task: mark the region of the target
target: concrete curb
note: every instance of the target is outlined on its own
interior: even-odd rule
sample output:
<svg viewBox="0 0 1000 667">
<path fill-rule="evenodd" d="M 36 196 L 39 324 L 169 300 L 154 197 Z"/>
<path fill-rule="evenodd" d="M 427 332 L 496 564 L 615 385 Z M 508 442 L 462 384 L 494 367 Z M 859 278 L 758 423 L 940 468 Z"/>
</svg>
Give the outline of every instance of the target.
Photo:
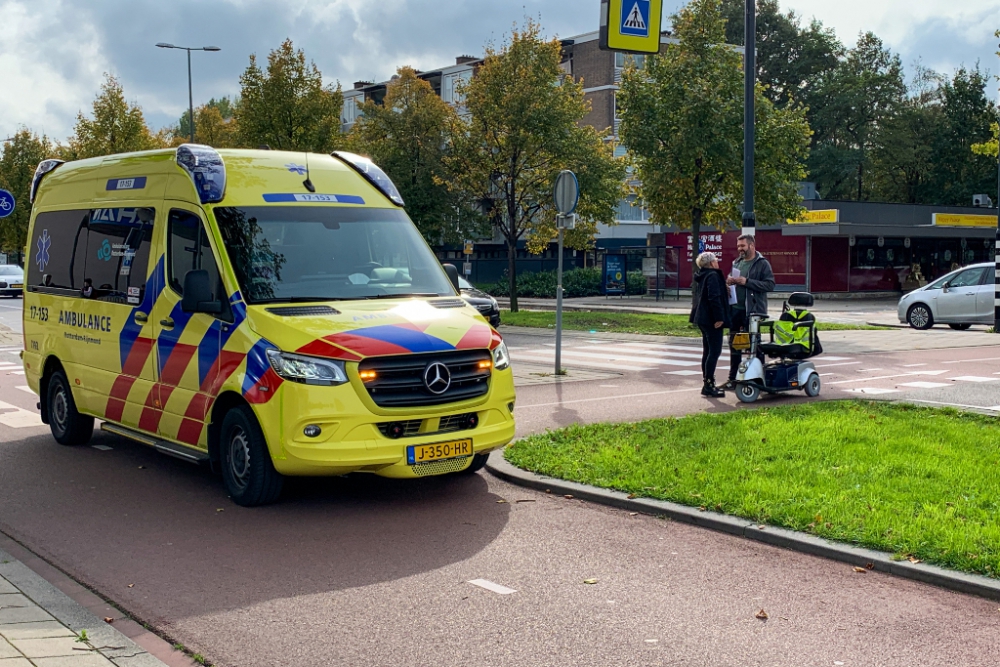
<svg viewBox="0 0 1000 667">
<path fill-rule="evenodd" d="M 486 467 L 492 474 L 513 484 L 542 491 L 548 490 L 561 495 L 569 494 L 581 499 L 621 509 L 659 516 L 763 543 L 870 569 L 964 593 L 1000 601 L 1000 582 L 983 576 L 961 573 L 930 565 L 893 560 L 890 554 L 828 541 L 811 535 L 771 526 L 761 526 L 743 519 L 664 501 L 641 498 L 630 498 L 624 493 L 543 476 L 517 468 L 505 460 L 502 449 L 490 454 Z"/>
<path fill-rule="evenodd" d="M 120 632 L 70 598 L 5 551 L 0 550 L 0 575 L 21 591 L 24 595 L 75 633 L 86 630 L 89 643 L 103 656 L 119 667 L 166 667 L 165 664 Z"/>
</svg>

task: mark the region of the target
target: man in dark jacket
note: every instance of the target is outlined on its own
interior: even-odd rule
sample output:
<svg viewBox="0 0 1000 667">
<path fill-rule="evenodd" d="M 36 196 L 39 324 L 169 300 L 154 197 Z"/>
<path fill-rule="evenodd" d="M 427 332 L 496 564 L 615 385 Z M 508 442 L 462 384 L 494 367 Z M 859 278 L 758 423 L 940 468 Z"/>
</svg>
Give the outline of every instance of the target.
<svg viewBox="0 0 1000 667">
<path fill-rule="evenodd" d="M 775 288 L 774 274 L 769 263 L 756 249 L 754 235 L 740 235 L 737 242 L 738 259 L 734 262 L 733 268 L 739 271 L 739 276 L 730 275 L 726 280 L 727 286 L 736 286 L 736 303 L 732 305 L 731 319 L 732 323 L 731 333 L 749 331 L 749 316 L 754 315 L 768 315 L 767 294 Z M 739 350 L 731 350 L 731 360 L 729 372 L 729 380 L 724 387 L 731 389 L 734 385 L 742 355 Z M 758 354 L 762 361 L 764 356 Z"/>
</svg>

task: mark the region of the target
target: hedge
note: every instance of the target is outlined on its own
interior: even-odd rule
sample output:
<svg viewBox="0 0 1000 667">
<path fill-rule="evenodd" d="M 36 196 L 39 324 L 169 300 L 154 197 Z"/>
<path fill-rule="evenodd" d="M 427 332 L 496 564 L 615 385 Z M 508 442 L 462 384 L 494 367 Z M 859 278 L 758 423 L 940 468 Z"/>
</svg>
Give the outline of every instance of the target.
<svg viewBox="0 0 1000 667">
<path fill-rule="evenodd" d="M 564 270 L 563 279 L 564 298 L 601 296 L 601 270 L 596 268 Z M 556 298 L 556 271 L 551 271 L 518 274 L 518 297 L 529 298 Z M 646 279 L 640 271 L 630 271 L 627 277 L 627 293 L 631 295 L 646 294 Z M 481 286 L 483 290 L 495 297 L 509 297 L 509 279 L 505 276 L 495 283 Z"/>
</svg>

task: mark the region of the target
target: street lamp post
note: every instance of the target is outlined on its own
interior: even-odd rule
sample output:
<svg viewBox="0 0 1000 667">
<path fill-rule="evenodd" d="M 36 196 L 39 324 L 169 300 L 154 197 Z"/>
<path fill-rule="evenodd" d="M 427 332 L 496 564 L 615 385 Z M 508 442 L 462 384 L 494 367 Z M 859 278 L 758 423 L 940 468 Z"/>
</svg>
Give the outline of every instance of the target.
<svg viewBox="0 0 1000 667">
<path fill-rule="evenodd" d="M 998 220 L 995 238 L 995 274 L 994 329 L 994 333 L 1000 333 L 1000 150 L 998 150 L 998 197 L 997 202 Z M 1000 133 L 998 133 L 998 149 L 1000 149 Z"/>
<path fill-rule="evenodd" d="M 195 143 L 195 123 L 193 111 L 193 98 L 192 85 L 191 62 L 191 51 L 209 51 L 216 52 L 221 50 L 220 47 L 213 46 L 197 47 L 184 47 L 162 42 L 156 44 L 157 47 L 162 48 L 179 49 L 187 51 L 188 78 L 189 88 L 189 121 L 190 139 L 191 143 Z"/>
<path fill-rule="evenodd" d="M 745 85 L 744 102 L 745 106 L 744 129 L 744 202 L 742 218 L 742 235 L 755 235 L 754 186 L 755 130 L 755 87 L 756 65 L 756 0 L 745 0 L 745 46 L 744 65 Z"/>
</svg>

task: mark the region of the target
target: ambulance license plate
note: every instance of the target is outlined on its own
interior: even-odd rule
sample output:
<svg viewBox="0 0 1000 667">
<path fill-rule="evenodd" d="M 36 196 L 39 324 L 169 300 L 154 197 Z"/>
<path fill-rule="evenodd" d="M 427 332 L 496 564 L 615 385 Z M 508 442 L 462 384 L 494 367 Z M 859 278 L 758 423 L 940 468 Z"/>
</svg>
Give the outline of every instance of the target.
<svg viewBox="0 0 1000 667">
<path fill-rule="evenodd" d="M 473 445 L 472 438 L 454 441 L 425 445 L 407 446 L 406 451 L 408 464 L 411 465 L 459 457 L 473 455 Z"/>
</svg>

